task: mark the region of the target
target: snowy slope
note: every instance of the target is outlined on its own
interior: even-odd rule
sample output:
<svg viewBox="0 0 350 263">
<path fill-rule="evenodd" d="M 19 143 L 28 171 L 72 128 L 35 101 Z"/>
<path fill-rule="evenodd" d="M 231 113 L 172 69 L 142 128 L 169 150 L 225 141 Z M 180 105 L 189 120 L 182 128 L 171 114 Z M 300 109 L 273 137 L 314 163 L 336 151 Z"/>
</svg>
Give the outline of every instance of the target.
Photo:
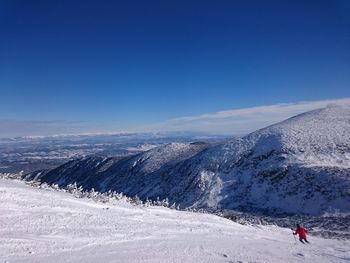
<svg viewBox="0 0 350 263">
<path fill-rule="evenodd" d="M 106 158 L 95 156 L 87 157 L 71 161 L 55 169 L 44 171 L 35 172 L 24 176 L 26 180 L 39 179 L 51 184 L 54 183 L 62 187 L 75 182 L 87 189 L 94 188 L 99 191 L 103 191 L 114 190 L 118 192 L 123 192 L 131 196 L 137 194 L 145 198 L 153 194 L 154 198 L 160 194 L 155 187 L 162 178 L 163 171 L 171 167 L 184 160 L 188 159 L 209 146 L 205 143 L 170 143 L 130 157 L 121 158 Z"/>
<path fill-rule="evenodd" d="M 177 201 L 184 207 L 203 207 L 217 209 L 263 210 L 267 212 L 279 212 L 319 214 L 328 211 L 350 212 L 350 170 L 349 166 L 350 146 L 350 107 L 344 107 L 332 106 L 327 108 L 306 113 L 277 124 L 255 132 L 243 138 L 212 147 L 168 171 L 169 182 L 167 191 L 172 201 Z"/>
<path fill-rule="evenodd" d="M 289 262 L 335 262 L 340 263 L 350 261 L 349 241 L 332 240 L 310 237 L 311 245 L 296 244 L 290 230 L 276 227 L 265 227 L 243 226 L 228 220 L 211 215 L 176 211 L 158 207 L 136 207 L 121 201 L 113 205 L 99 204 L 89 200 L 77 199 L 68 194 L 29 187 L 18 181 L 0 180 L 0 262 L 149 262 L 257 262 L 268 262 L 272 263 Z"/>
<path fill-rule="evenodd" d="M 327 212 L 335 212 L 350 213 L 350 106 L 330 106 L 325 108 L 308 112 L 252 133 L 242 138 L 210 146 L 203 144 L 171 144 L 153 149 L 147 152 L 119 161 L 92 159 L 77 160 L 73 166 L 67 164 L 49 172 L 30 174 L 27 179 L 37 178 L 50 183 L 66 184 L 75 182 L 85 187 L 106 191 L 110 189 L 125 193 L 131 196 L 136 194 L 145 199 L 166 198 L 185 207 L 217 209 L 237 209 L 247 211 L 263 211 L 268 212 L 306 214 L 318 215 Z M 104 162 L 108 163 L 107 168 Z"/>
<path fill-rule="evenodd" d="M 254 151 L 256 155 L 261 155 L 266 154 L 273 150 L 288 154 L 288 163 L 299 163 L 308 166 L 312 166 L 350 168 L 350 107 L 331 105 L 325 108 L 305 113 L 248 135 L 246 139 L 252 145 L 254 145 Z"/>
<path fill-rule="evenodd" d="M 243 138 L 219 145 L 201 153 L 186 162 L 183 166 L 189 167 L 181 173 L 188 175 L 182 178 L 183 184 L 187 184 L 186 192 L 179 188 L 170 195 L 182 196 L 180 202 L 185 206 L 206 207 L 249 210 L 259 209 L 282 212 L 319 214 L 325 211 L 331 211 L 350 212 L 350 107 L 344 106 L 330 106 L 323 109 L 308 112 L 250 134 Z M 168 175 L 174 177 L 174 173 Z"/>
</svg>

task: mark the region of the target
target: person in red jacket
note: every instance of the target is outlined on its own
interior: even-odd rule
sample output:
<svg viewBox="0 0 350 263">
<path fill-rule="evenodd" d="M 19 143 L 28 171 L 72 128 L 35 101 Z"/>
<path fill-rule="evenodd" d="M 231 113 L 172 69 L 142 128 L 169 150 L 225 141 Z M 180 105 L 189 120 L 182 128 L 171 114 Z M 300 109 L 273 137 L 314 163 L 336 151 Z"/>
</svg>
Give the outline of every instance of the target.
<svg viewBox="0 0 350 263">
<path fill-rule="evenodd" d="M 309 243 L 306 236 L 307 232 L 307 230 L 299 225 L 298 223 L 297 226 L 297 227 L 294 233 L 293 234 L 293 235 L 297 235 L 298 233 L 300 242 L 304 243 L 305 245 L 304 240 L 307 243 Z"/>
</svg>

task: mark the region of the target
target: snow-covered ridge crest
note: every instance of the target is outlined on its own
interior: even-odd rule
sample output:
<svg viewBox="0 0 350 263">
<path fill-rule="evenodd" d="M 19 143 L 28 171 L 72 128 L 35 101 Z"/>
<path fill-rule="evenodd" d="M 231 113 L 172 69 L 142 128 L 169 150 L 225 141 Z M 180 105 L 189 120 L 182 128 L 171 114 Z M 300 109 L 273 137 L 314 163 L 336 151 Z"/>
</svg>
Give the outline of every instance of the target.
<svg viewBox="0 0 350 263">
<path fill-rule="evenodd" d="M 182 143 L 170 143 L 160 147 L 156 147 L 150 150 L 140 154 L 132 158 L 134 168 L 136 166 L 141 163 L 143 172 L 147 173 L 156 171 L 166 164 L 170 164 L 173 162 L 178 162 L 188 158 L 195 153 L 197 148 L 194 144 Z"/>
<path fill-rule="evenodd" d="M 310 166 L 324 166 L 350 168 L 350 106 L 330 105 L 325 108 L 311 111 L 291 118 L 282 122 L 252 133 L 244 139 L 250 144 L 253 145 L 255 153 L 266 153 L 273 150 L 290 153 L 290 162 L 296 162 Z"/>
</svg>

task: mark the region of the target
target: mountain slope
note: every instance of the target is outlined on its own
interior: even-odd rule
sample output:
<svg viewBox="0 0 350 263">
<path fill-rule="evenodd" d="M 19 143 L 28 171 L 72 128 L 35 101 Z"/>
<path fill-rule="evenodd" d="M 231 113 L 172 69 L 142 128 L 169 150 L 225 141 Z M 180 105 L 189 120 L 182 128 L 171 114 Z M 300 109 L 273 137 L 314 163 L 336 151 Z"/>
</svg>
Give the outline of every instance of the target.
<svg viewBox="0 0 350 263">
<path fill-rule="evenodd" d="M 65 183 L 77 181 L 78 184 L 104 191 L 111 189 L 131 195 L 137 194 L 142 198 L 169 198 L 171 202 L 179 203 L 183 207 L 191 207 L 216 209 L 237 209 L 241 210 L 314 214 L 320 214 L 324 212 L 350 212 L 350 106 L 330 106 L 325 108 L 305 113 L 252 133 L 242 138 L 211 146 L 199 144 L 174 144 L 153 149 L 147 152 L 112 164 L 106 169 L 90 169 L 84 160 L 78 162 L 87 172 L 76 178 L 78 173 L 73 169 L 67 169 L 63 166 L 54 171 L 40 174 L 31 174 L 26 178 L 39 178 L 50 183 Z M 95 164 L 103 165 L 99 159 Z"/>
<path fill-rule="evenodd" d="M 189 168 L 181 173 L 191 173 L 184 179 L 189 185 L 185 192 L 171 193 L 182 198 L 180 202 L 186 206 L 221 208 L 226 209 L 261 210 L 275 210 L 283 212 L 317 214 L 327 210 L 338 210 L 350 213 L 350 107 L 331 106 L 326 108 L 302 114 L 272 126 L 256 131 L 241 139 L 232 141 L 212 148 L 196 156 L 183 165 Z"/>
<path fill-rule="evenodd" d="M 296 245 L 290 230 L 273 226 L 245 226 L 213 215 L 175 211 L 162 207 L 136 207 L 119 199 L 114 205 L 98 203 L 85 199 L 78 199 L 66 193 L 38 189 L 27 186 L 22 182 L 0 179 L 0 257 L 2 262 L 84 262 L 88 263 L 103 262 L 255 262 L 279 262 L 319 262 L 336 263 L 347 262 L 350 257 L 349 241 L 324 239 L 310 236 L 311 245 Z"/>
<path fill-rule="evenodd" d="M 122 158 L 106 158 L 95 156 L 88 157 L 71 161 L 55 169 L 31 173 L 24 176 L 25 180 L 40 180 L 52 184 L 57 184 L 60 186 L 65 186 L 76 182 L 80 185 L 87 189 L 94 188 L 99 191 L 103 191 L 114 190 L 119 192 L 123 192 L 131 196 L 138 194 L 142 197 L 150 196 L 154 193 L 157 193 L 154 188 L 161 178 L 163 171 L 186 159 L 188 159 L 209 146 L 205 143 L 170 143 L 133 156 Z M 152 196 L 157 198 L 157 195 Z"/>
</svg>

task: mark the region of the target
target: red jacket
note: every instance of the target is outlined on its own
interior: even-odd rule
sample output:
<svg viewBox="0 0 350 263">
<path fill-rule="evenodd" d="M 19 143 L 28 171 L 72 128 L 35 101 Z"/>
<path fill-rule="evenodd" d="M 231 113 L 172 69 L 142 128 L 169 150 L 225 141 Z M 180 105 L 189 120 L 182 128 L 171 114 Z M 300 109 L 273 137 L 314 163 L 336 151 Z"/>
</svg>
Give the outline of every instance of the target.
<svg viewBox="0 0 350 263">
<path fill-rule="evenodd" d="M 301 227 L 300 227 L 296 229 L 294 234 L 296 234 L 294 235 L 298 234 L 300 238 L 305 239 L 306 239 L 307 230 Z"/>
</svg>

